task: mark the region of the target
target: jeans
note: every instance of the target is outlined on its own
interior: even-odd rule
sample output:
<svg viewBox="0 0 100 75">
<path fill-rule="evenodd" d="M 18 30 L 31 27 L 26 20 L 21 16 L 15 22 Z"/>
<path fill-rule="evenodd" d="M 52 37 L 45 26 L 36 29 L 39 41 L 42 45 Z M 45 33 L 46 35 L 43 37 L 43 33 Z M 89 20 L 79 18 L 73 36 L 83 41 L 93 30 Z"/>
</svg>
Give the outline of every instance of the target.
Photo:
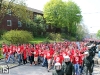
<svg viewBox="0 0 100 75">
<path fill-rule="evenodd" d="M 43 62 L 44 58 L 40 56 L 39 56 L 38 60 L 39 62 Z"/>
<path fill-rule="evenodd" d="M 98 53 L 98 57 L 100 58 L 100 50 Z"/>
<path fill-rule="evenodd" d="M 22 54 L 18 54 L 18 60 L 19 66 L 22 62 Z"/>
<path fill-rule="evenodd" d="M 8 56 L 7 64 L 8 62 L 9 64 L 10 58 L 13 60 L 13 64 L 15 62 L 14 55 L 12 54 Z"/>
<path fill-rule="evenodd" d="M 43 61 L 42 65 L 44 68 L 44 66 L 48 67 L 48 63 L 46 58 L 44 58 Z"/>
<path fill-rule="evenodd" d="M 76 75 L 80 75 L 80 73 L 79 64 L 74 64 L 75 72 Z"/>
<path fill-rule="evenodd" d="M 82 75 L 83 71 L 83 66 L 80 66 L 80 72 Z"/>
<path fill-rule="evenodd" d="M 33 60 L 32 62 L 32 56 L 29 56 L 30 65 L 31 63 L 32 65 Z"/>
</svg>

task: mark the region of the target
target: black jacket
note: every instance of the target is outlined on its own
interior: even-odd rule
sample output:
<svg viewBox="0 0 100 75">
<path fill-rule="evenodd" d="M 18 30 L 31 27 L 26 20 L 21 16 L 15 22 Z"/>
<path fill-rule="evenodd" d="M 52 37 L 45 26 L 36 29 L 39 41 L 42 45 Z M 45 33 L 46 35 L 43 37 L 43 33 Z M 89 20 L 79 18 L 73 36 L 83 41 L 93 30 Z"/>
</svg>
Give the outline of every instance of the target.
<svg viewBox="0 0 100 75">
<path fill-rule="evenodd" d="M 52 73 L 52 75 L 64 75 L 64 74 L 63 70 L 58 70 L 60 71 L 54 70 Z"/>
<path fill-rule="evenodd" d="M 74 67 L 72 63 L 70 62 L 63 62 L 62 67 L 62 69 L 66 75 L 74 75 L 75 73 Z"/>
<path fill-rule="evenodd" d="M 88 55 L 90 56 L 84 58 L 83 62 L 83 66 L 92 67 L 90 66 L 94 65 L 94 62 L 92 56 Z"/>
</svg>

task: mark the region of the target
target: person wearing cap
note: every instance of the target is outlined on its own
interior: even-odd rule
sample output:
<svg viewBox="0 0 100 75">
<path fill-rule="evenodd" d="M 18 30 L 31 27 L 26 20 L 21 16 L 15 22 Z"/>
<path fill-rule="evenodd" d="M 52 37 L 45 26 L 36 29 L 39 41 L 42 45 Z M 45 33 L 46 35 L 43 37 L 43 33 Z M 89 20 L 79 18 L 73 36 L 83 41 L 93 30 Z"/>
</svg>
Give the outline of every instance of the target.
<svg viewBox="0 0 100 75">
<path fill-rule="evenodd" d="M 94 63 L 93 59 L 89 54 L 89 52 L 85 52 L 84 55 L 85 53 L 85 57 L 83 61 L 83 71 L 84 75 L 88 75 L 88 71 L 89 73 L 89 75 L 92 75 Z"/>
<path fill-rule="evenodd" d="M 65 56 L 64 59 L 64 61 L 62 65 L 62 70 L 64 71 L 64 75 L 75 75 L 75 72 L 74 67 L 70 60 L 70 57 L 69 56 Z"/>
<path fill-rule="evenodd" d="M 64 72 L 61 68 L 61 64 L 59 63 L 55 63 L 54 68 L 54 72 L 53 70 L 52 75 L 64 75 Z"/>
</svg>

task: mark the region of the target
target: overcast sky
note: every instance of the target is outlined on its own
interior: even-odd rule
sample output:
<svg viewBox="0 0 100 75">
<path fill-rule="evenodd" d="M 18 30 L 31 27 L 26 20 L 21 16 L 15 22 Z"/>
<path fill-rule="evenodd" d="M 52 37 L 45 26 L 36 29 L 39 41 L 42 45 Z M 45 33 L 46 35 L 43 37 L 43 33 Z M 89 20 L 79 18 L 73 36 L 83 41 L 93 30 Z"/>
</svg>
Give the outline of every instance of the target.
<svg viewBox="0 0 100 75">
<path fill-rule="evenodd" d="M 100 28 L 100 21 L 99 23 L 100 19 L 100 0 L 73 0 L 76 4 L 77 2 L 77 4 L 81 9 L 83 17 L 83 21 L 84 23 L 88 28 L 90 33 L 96 33 Z M 46 3 L 47 2 L 51 0 L 27 0 L 26 3 L 28 6 L 29 7 L 31 7 L 39 10 L 43 10 L 43 8 Z M 69 1 L 67 0 L 62 0 L 65 1 Z"/>
</svg>

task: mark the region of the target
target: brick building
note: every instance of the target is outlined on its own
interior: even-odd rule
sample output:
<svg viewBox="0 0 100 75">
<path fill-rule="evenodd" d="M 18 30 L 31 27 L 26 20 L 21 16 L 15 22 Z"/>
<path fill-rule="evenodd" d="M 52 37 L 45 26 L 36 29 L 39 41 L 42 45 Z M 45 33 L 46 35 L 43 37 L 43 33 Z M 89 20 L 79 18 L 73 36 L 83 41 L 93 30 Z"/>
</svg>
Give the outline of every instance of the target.
<svg viewBox="0 0 100 75">
<path fill-rule="evenodd" d="M 19 29 L 23 29 L 25 25 L 22 24 L 21 21 L 17 20 L 19 19 L 15 17 L 10 14 L 6 14 L 2 21 L 0 25 L 0 31 L 1 29 L 4 30 L 10 30 Z M 28 10 L 33 12 L 33 19 L 35 15 L 43 15 L 43 12 L 39 10 L 28 7 L 27 8 Z"/>
</svg>

